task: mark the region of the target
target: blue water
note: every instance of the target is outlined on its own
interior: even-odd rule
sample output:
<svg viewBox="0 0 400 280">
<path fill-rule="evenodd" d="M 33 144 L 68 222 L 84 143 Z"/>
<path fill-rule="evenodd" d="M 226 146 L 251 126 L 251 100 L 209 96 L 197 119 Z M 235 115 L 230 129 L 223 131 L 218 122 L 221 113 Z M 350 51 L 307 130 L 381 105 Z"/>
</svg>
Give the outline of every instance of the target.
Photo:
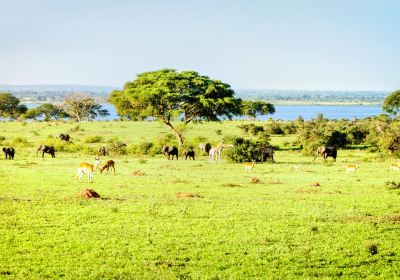
<svg viewBox="0 0 400 280">
<path fill-rule="evenodd" d="M 360 119 L 372 116 L 381 114 L 382 112 L 381 106 L 364 106 L 360 105 L 344 106 L 337 106 L 303 105 L 275 105 L 276 113 L 272 115 L 267 115 L 261 116 L 257 119 L 264 120 L 271 118 L 273 119 L 290 120 L 295 120 L 298 116 L 302 116 L 306 120 L 310 119 L 315 118 L 318 113 L 323 113 L 324 117 L 331 119 L 352 119 L 356 118 Z M 114 120 L 119 118 L 113 105 L 109 104 L 102 104 L 103 108 L 109 110 L 110 116 L 102 118 L 97 118 L 97 120 Z M 27 104 L 28 108 L 34 108 L 40 104 Z"/>
</svg>

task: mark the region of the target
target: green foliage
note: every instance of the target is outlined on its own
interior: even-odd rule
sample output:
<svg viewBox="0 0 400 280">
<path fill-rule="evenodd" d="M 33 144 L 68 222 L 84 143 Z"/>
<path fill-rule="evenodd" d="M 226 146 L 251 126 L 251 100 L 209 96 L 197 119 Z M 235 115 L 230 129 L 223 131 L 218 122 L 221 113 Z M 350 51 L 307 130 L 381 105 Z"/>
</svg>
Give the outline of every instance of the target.
<svg viewBox="0 0 400 280">
<path fill-rule="evenodd" d="M 64 110 L 61 106 L 57 106 L 50 103 L 45 103 L 35 108 L 31 109 L 28 110 L 24 116 L 25 118 L 30 119 L 36 119 L 42 116 L 43 116 L 44 120 L 44 121 L 57 120 L 61 119 L 62 118 L 66 118 L 70 116 L 64 111 Z"/>
<path fill-rule="evenodd" d="M 400 105 L 400 90 L 396 90 L 383 100 L 383 106 L 382 108 L 384 112 L 385 111 L 391 114 L 397 115 L 399 113 Z"/>
<path fill-rule="evenodd" d="M 187 124 L 191 122 L 217 121 L 222 117 L 230 119 L 235 115 L 240 114 L 240 104 L 241 100 L 234 98 L 234 92 L 229 85 L 216 80 L 212 80 L 206 76 L 202 76 L 193 71 L 185 71 L 179 72 L 172 69 L 163 69 L 156 71 L 143 73 L 138 75 L 134 81 L 126 83 L 123 90 L 119 91 L 113 91 L 110 96 L 109 100 L 116 108 L 119 115 L 132 119 L 142 119 L 151 117 L 159 120 L 173 130 L 176 135 L 180 145 L 183 144 L 183 129 L 180 129 L 173 123 L 180 115 L 182 123 Z"/>
<path fill-rule="evenodd" d="M 18 136 L 13 139 L 12 144 L 14 146 L 24 147 L 28 147 L 32 146 L 32 143 L 27 140 L 27 138 L 20 136 Z"/>
<path fill-rule="evenodd" d="M 390 190 L 396 190 L 400 189 L 400 182 L 392 181 L 386 181 L 385 183 L 385 187 Z"/>
<path fill-rule="evenodd" d="M 104 140 L 103 136 L 97 135 L 94 135 L 86 137 L 84 142 L 87 143 L 100 143 L 104 141 Z"/>
<path fill-rule="evenodd" d="M 325 141 L 326 146 L 333 146 L 338 148 L 342 148 L 346 146 L 349 142 L 347 139 L 347 134 L 343 132 L 337 131 L 332 131 L 331 135 L 328 136 Z"/>
<path fill-rule="evenodd" d="M 242 115 L 246 116 L 251 119 L 255 119 L 260 115 L 274 114 L 275 112 L 275 107 L 271 104 L 264 101 L 260 101 L 256 100 L 258 101 L 242 101 L 241 111 Z"/>
<path fill-rule="evenodd" d="M 20 104 L 20 100 L 11 94 L 9 93 L 0 93 L 0 117 L 15 119 L 26 112 L 28 108 L 24 105 Z"/>
<path fill-rule="evenodd" d="M 263 126 L 256 125 L 252 123 L 248 124 L 245 124 L 237 126 L 242 129 L 245 133 L 249 133 L 254 136 L 255 136 L 260 133 L 265 131 Z"/>
<path fill-rule="evenodd" d="M 246 162 L 262 162 L 262 149 L 268 146 L 268 143 L 263 143 L 256 141 L 248 139 L 240 138 L 236 138 L 234 142 L 234 147 L 229 149 L 227 152 L 228 157 L 235 163 Z"/>
<path fill-rule="evenodd" d="M 108 110 L 102 109 L 102 105 L 96 104 L 95 100 L 87 95 L 83 94 L 75 93 L 77 94 L 72 94 L 68 96 L 64 99 L 63 109 L 71 118 L 79 122 L 92 120 L 98 116 L 102 117 L 110 115 L 109 114 Z"/>
</svg>

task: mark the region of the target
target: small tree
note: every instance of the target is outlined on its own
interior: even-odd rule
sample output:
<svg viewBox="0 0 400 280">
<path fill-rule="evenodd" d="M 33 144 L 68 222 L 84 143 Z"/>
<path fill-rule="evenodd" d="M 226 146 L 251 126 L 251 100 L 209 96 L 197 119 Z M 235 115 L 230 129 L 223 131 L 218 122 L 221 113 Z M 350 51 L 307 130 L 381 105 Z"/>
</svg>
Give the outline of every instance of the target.
<svg viewBox="0 0 400 280">
<path fill-rule="evenodd" d="M 196 71 L 185 71 L 179 72 L 172 69 L 161 70 L 139 74 L 134 81 L 126 83 L 123 90 L 111 92 L 109 100 L 117 109 L 118 113 L 136 119 L 143 119 L 148 117 L 152 117 L 157 119 L 173 130 L 181 147 L 184 141 L 183 134 L 187 124 L 205 121 L 219 121 L 222 116 L 231 119 L 233 115 L 240 115 L 240 106 L 241 100 L 234 98 L 234 92 L 229 85 L 217 80 L 213 80 L 206 76 L 199 75 Z M 176 119 L 180 119 L 180 123 L 176 123 Z"/>
<path fill-rule="evenodd" d="M 70 117 L 69 116 L 64 110 L 61 106 L 54 105 L 50 103 L 45 103 L 35 108 L 31 109 L 30 108 L 24 116 L 26 118 L 35 119 L 41 116 L 44 116 L 44 120 L 46 121 L 50 121 L 52 119 L 58 119 Z"/>
<path fill-rule="evenodd" d="M 253 120 L 254 120 L 260 115 L 274 114 L 276 112 L 275 109 L 274 105 L 271 104 L 263 101 L 242 101 L 242 114 Z"/>
<path fill-rule="evenodd" d="M 97 117 L 98 116 L 108 116 L 109 112 L 104 109 L 103 110 L 101 105 L 97 104 L 94 99 L 84 94 L 76 93 L 66 97 L 64 100 L 63 108 L 66 113 L 77 121 L 79 122 L 84 121 L 88 121 Z"/>
<path fill-rule="evenodd" d="M 27 107 L 25 105 L 21 104 L 20 105 L 20 100 L 16 97 L 9 93 L 0 93 L 0 117 L 8 117 L 12 119 L 16 119 L 19 116 L 23 114 L 27 111 Z"/>
<path fill-rule="evenodd" d="M 400 90 L 397 90 L 392 93 L 387 97 L 384 99 L 383 106 L 383 110 L 391 114 L 396 115 L 399 113 L 400 105 Z"/>
</svg>

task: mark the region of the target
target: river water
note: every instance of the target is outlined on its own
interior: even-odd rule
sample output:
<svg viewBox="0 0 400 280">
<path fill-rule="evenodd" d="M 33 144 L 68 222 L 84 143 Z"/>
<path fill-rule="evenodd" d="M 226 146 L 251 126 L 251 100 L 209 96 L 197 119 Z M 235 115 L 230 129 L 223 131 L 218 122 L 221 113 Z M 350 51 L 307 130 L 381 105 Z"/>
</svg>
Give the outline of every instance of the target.
<svg viewBox="0 0 400 280">
<path fill-rule="evenodd" d="M 259 120 L 266 120 L 270 118 L 284 120 L 293 120 L 300 116 L 307 120 L 315 118 L 317 114 L 322 113 L 326 118 L 333 119 L 353 119 L 357 118 L 360 119 L 372 116 L 382 114 L 382 106 L 344 105 L 275 105 L 276 113 L 272 115 L 266 115 L 258 117 Z M 101 104 L 103 108 L 108 110 L 111 116 L 97 118 L 96 120 L 114 120 L 119 118 L 113 105 L 109 104 Z M 40 104 L 27 104 L 28 108 L 35 108 Z"/>
</svg>

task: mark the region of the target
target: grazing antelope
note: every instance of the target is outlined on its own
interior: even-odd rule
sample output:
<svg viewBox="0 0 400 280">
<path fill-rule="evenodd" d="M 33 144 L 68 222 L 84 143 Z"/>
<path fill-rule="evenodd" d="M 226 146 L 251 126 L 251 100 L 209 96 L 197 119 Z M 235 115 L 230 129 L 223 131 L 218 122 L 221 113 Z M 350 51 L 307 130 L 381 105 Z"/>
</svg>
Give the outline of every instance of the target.
<svg viewBox="0 0 400 280">
<path fill-rule="evenodd" d="M 77 174 L 79 179 L 80 182 L 81 180 L 83 175 L 86 174 L 88 175 L 88 179 L 90 183 L 93 179 L 93 172 L 97 169 L 100 164 L 100 162 L 99 158 L 96 157 L 94 163 L 94 165 L 92 165 L 88 163 L 83 163 L 79 164 L 79 166 L 77 170 Z"/>
<path fill-rule="evenodd" d="M 214 147 L 209 150 L 209 162 L 212 163 L 220 162 L 221 158 L 221 154 L 223 149 L 226 148 L 234 147 L 234 145 L 230 144 L 223 144 L 223 142 L 222 142 L 216 147 Z"/>
<path fill-rule="evenodd" d="M 353 176 L 358 168 L 359 168 L 357 164 L 346 164 L 345 167 L 346 168 L 346 172 L 352 172 L 353 174 Z"/>
<path fill-rule="evenodd" d="M 104 165 L 104 166 L 99 169 L 101 174 L 105 169 L 107 169 L 107 173 L 109 173 L 109 169 L 111 168 L 115 175 L 115 162 L 112 160 L 108 160 Z"/>
<path fill-rule="evenodd" d="M 248 172 L 252 172 L 253 169 L 255 164 L 253 163 L 255 162 L 245 162 L 245 166 L 244 169 L 245 167 L 245 172 L 248 173 Z"/>
<path fill-rule="evenodd" d="M 389 170 L 390 172 L 395 171 L 399 171 L 400 169 L 400 164 L 398 163 L 394 163 L 389 166 Z"/>
</svg>

